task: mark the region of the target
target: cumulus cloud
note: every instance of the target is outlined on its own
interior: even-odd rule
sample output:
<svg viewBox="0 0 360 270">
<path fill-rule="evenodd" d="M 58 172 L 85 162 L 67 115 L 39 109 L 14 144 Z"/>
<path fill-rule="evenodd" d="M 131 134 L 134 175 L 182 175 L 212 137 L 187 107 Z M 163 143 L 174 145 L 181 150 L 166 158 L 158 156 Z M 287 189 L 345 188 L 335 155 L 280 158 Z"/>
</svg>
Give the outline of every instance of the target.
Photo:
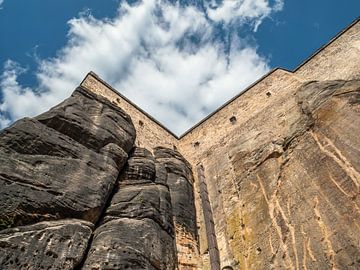
<svg viewBox="0 0 360 270">
<path fill-rule="evenodd" d="M 121 3 L 117 17 L 110 19 L 96 19 L 89 15 L 83 15 L 69 21 L 70 28 L 67 45 L 59 51 L 56 57 L 39 61 L 39 68 L 36 74 L 38 85 L 32 89 L 18 84 L 18 76 L 27 71 L 18 64 L 10 60 L 5 63 L 3 73 L 0 79 L 0 85 L 3 97 L 0 107 L 0 126 L 4 127 L 14 120 L 26 116 L 33 116 L 49 108 L 68 96 L 89 70 L 93 70 L 122 93 L 176 133 L 180 134 L 259 77 L 268 71 L 267 61 L 257 53 L 257 49 L 249 45 L 240 36 L 235 36 L 226 44 L 213 38 L 213 32 L 218 22 L 231 23 L 237 20 L 238 24 L 254 23 L 255 29 L 263 18 L 282 8 L 279 0 L 272 5 L 262 0 L 225 1 L 217 7 L 213 5 L 204 12 L 193 6 L 181 6 L 177 4 L 167 4 L 154 0 L 146 0 L 134 5 Z M 237 2 L 236 7 L 226 2 Z"/>
</svg>

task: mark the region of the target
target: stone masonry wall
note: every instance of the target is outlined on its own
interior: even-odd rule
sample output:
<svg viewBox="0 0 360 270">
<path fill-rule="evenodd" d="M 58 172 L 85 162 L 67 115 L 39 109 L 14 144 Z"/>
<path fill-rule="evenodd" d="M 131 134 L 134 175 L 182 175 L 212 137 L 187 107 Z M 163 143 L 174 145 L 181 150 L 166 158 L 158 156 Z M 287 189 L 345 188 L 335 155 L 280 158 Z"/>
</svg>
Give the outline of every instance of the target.
<svg viewBox="0 0 360 270">
<path fill-rule="evenodd" d="M 194 164 L 203 163 L 215 224 L 216 234 L 222 267 L 230 266 L 236 269 L 303 268 L 319 268 L 356 267 L 359 254 L 350 246 L 359 247 L 354 220 L 357 220 L 359 171 L 357 161 L 349 158 L 359 151 L 356 138 L 349 138 L 354 134 L 359 134 L 358 107 L 351 97 L 340 106 L 334 99 L 323 101 L 327 111 L 320 113 L 318 120 L 312 123 L 314 116 L 300 105 L 309 102 L 298 98 L 309 86 L 300 87 L 308 80 L 349 79 L 359 78 L 359 45 L 360 23 L 357 22 L 332 43 L 321 51 L 294 73 L 277 70 L 258 82 L 245 93 L 205 120 L 181 138 L 179 147 L 184 156 Z M 294 152 L 292 148 L 307 148 L 315 153 L 301 153 L 318 166 L 319 175 L 309 179 L 310 187 L 302 183 L 306 176 L 298 177 L 302 172 L 313 170 L 309 164 L 298 163 L 298 157 L 290 157 Z M 200 232 L 200 249 L 204 263 L 203 270 L 209 266 L 204 224 L 199 197 L 196 193 Z M 331 87 L 340 93 L 348 91 L 358 96 L 357 82 L 350 82 L 351 90 L 346 86 L 344 91 L 343 82 L 330 82 L 313 91 L 322 97 Z M 321 163 L 316 162 L 326 158 L 320 154 L 323 150 L 326 154 L 327 171 L 340 170 L 337 177 L 320 171 Z M 307 147 L 309 133 L 317 143 Z M 342 188 L 351 186 L 354 182 L 351 195 Z M 331 212 L 337 212 L 325 221 L 323 215 Z M 327 129 L 319 135 L 320 125 L 326 125 Z M 349 245 L 339 243 L 343 237 L 349 240 Z M 323 235 L 322 241 L 316 238 L 318 232 Z M 346 205 L 347 211 L 343 213 L 341 205 Z M 293 160 L 297 165 L 290 165 L 287 160 Z M 353 218 L 349 225 L 347 219 L 350 215 Z M 351 177 L 344 183 L 342 177 Z M 323 256 L 318 250 L 327 250 Z M 306 141 L 298 144 L 299 137 Z M 341 226 L 350 226 L 345 230 L 340 229 Z M 294 194 L 298 194 L 300 198 L 292 198 Z M 278 189 L 284 182 L 287 186 Z M 312 214 L 304 209 L 313 209 Z M 263 173 L 262 165 L 267 167 Z M 348 255 L 354 259 L 345 259 Z M 333 155 L 340 155 L 339 160 Z M 344 167 L 341 171 L 337 166 Z M 350 124 L 347 119 L 353 119 Z M 298 188 L 291 187 L 300 184 Z"/>
<path fill-rule="evenodd" d="M 253 216 L 258 209 L 255 202 L 249 201 L 245 203 L 240 197 L 238 180 L 234 173 L 234 165 L 231 160 L 233 154 L 243 148 L 250 152 L 257 145 L 262 145 L 269 141 L 269 148 L 262 155 L 266 155 L 272 147 L 277 148 L 277 141 L 286 136 L 290 129 L 292 119 L 296 117 L 296 102 L 293 96 L 294 90 L 303 83 L 290 73 L 282 70 L 277 70 L 257 84 L 253 88 L 212 116 L 194 130 L 186 135 L 181 139 L 180 150 L 192 164 L 201 163 L 204 168 L 205 176 L 215 224 L 216 234 L 222 267 L 227 266 L 237 267 L 240 262 L 241 269 L 246 265 L 240 259 L 249 253 L 240 242 L 247 229 L 244 225 L 250 227 L 258 222 Z M 206 269 L 208 247 L 206 242 L 204 222 L 200 218 L 199 222 L 200 232 L 200 247 L 205 263 L 202 269 Z M 199 211 L 198 215 L 202 217 L 201 204 L 197 203 Z M 252 234 L 253 238 L 258 232 L 254 225 Z M 249 208 L 246 218 L 243 213 L 248 207 Z M 270 141 L 274 142 L 273 147 Z"/>
<path fill-rule="evenodd" d="M 81 86 L 97 94 L 105 97 L 118 106 L 123 109 L 129 114 L 130 114 L 137 133 L 136 144 L 139 147 L 146 147 L 144 148 L 152 149 L 158 146 L 162 146 L 172 148 L 176 147 L 178 143 L 178 139 L 161 125 L 157 123 L 154 119 L 139 108 L 123 97 L 93 73 L 89 73 L 81 84 Z"/>
<path fill-rule="evenodd" d="M 264 196 L 257 192 L 254 197 L 247 195 L 252 193 L 241 186 L 239 182 L 249 185 L 254 189 L 259 189 L 259 183 L 243 180 L 243 176 L 239 176 L 240 172 L 249 174 L 249 163 L 282 155 L 284 148 L 302 128 L 307 127 L 307 122 L 299 124 L 299 119 L 303 119 L 303 112 L 299 108 L 296 94 L 301 85 L 310 80 L 349 79 L 359 78 L 359 49 L 360 23 L 357 21 L 348 29 L 304 63 L 294 73 L 279 69 L 272 72 L 255 84 L 248 90 L 187 133 L 178 140 L 131 104 L 120 97 L 95 76 L 90 74 L 84 81 L 83 85 L 91 90 L 101 94 L 120 104 L 134 117 L 134 124 L 137 131 L 137 145 L 152 148 L 156 145 L 163 145 L 169 147 L 177 147 L 184 156 L 189 160 L 194 168 L 200 163 L 204 166 L 205 176 L 214 218 L 217 240 L 222 267 L 231 266 L 235 269 L 240 266 L 250 268 L 255 267 L 265 252 L 260 247 L 256 247 L 256 242 L 263 238 L 255 238 L 264 228 L 259 225 L 262 216 L 269 215 L 269 208 L 266 215 Z M 200 251 L 202 255 L 203 265 L 198 265 L 204 269 L 210 266 L 206 234 L 203 217 L 197 176 L 195 173 L 195 201 L 199 231 Z M 139 126 L 139 120 L 146 124 Z M 249 236 L 252 240 L 246 241 Z"/>
<path fill-rule="evenodd" d="M 360 78 L 359 70 L 360 60 L 359 53 L 360 55 L 360 24 L 358 19 L 348 28 L 334 39 L 333 41 L 295 70 L 295 74 L 307 80 L 322 80 L 351 79 Z"/>
</svg>

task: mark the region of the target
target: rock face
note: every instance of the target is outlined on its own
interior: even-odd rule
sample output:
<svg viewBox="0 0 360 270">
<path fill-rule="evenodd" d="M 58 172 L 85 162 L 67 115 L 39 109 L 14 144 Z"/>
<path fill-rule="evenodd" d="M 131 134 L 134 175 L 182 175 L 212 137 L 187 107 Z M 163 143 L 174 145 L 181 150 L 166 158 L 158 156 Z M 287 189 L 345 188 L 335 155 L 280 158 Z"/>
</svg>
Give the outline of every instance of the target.
<svg viewBox="0 0 360 270">
<path fill-rule="evenodd" d="M 198 241 L 195 206 L 194 203 L 193 178 L 191 166 L 179 152 L 165 147 L 156 147 L 154 150 L 154 154 L 157 162 L 158 174 L 157 181 L 166 182 L 169 187 L 170 191 L 172 206 L 173 216 L 176 232 L 176 239 L 179 269 L 191 269 L 196 267 L 198 263 Z"/>
<path fill-rule="evenodd" d="M 48 127 L 53 129 L 73 139 L 82 145 L 96 152 L 101 152 L 104 147 L 114 144 L 118 146 L 126 152 L 129 152 L 133 145 L 135 138 L 135 131 L 131 119 L 123 110 L 109 102 L 107 99 L 96 95 L 80 87 L 79 87 L 71 97 L 49 111 L 35 118 Z"/>
<path fill-rule="evenodd" d="M 135 130 L 128 115 L 105 99 L 79 87 L 71 97 L 49 111 L 33 119 L 27 118 L 20 120 L 0 133 L 1 167 L 0 181 L 3 187 L 0 192 L 0 218 L 2 228 L 11 227 L 17 228 L 3 230 L 0 236 L 0 243 L 5 252 L 0 255 L 0 265 L 8 268 L 33 269 L 72 269 L 76 268 L 92 269 L 176 269 L 178 264 L 175 240 L 175 231 L 179 235 L 180 258 L 197 252 L 196 231 L 196 219 L 192 186 L 193 182 L 191 168 L 188 162 L 176 151 L 160 147 L 155 150 L 156 158 L 145 148 L 133 147 L 135 139 Z M 131 155 L 128 160 L 128 154 L 131 150 Z"/>
<path fill-rule="evenodd" d="M 102 224 L 96 229 L 93 242 L 83 269 L 154 269 L 158 270 L 163 269 L 175 269 L 177 263 L 175 247 L 174 230 L 173 226 L 171 201 L 169 189 L 165 182 L 159 183 L 156 178 L 156 170 L 154 157 L 147 149 L 141 148 L 135 148 L 127 163 L 125 170 L 120 178 L 120 182 L 102 221 Z"/>
<path fill-rule="evenodd" d="M 204 167 L 204 176 L 209 190 L 217 241 L 220 253 L 220 269 L 227 266 L 237 269 L 360 269 L 359 201 L 360 181 L 360 137 L 354 134 L 360 134 L 360 80 L 331 81 L 299 83 L 299 87 L 292 88 L 288 91 L 274 91 L 271 97 L 266 98 L 266 88 L 256 96 L 250 94 L 242 99 L 244 103 L 251 104 L 254 98 L 257 102 L 264 96 L 264 103 L 255 114 L 239 116 L 236 123 L 227 122 L 222 126 L 231 130 L 218 141 L 208 141 L 209 145 L 205 145 L 191 152 L 197 159 L 193 163 L 201 161 Z M 205 251 L 203 256 L 205 263 L 207 258 Z"/>
<path fill-rule="evenodd" d="M 268 261 L 270 267 L 280 268 L 295 267 L 314 269 L 324 268 L 339 269 L 358 269 L 360 265 L 359 233 L 353 233 L 358 231 L 358 222 L 360 218 L 359 207 L 360 162 L 358 158 L 360 154 L 360 139 L 352 135 L 360 133 L 360 81 L 329 81 L 327 82 L 312 82 L 304 84 L 296 93 L 301 113 L 301 117 L 295 123 L 291 133 L 284 141 L 282 151 L 262 163 L 254 172 L 263 193 L 263 202 L 268 208 L 261 223 L 265 226 L 266 222 L 271 222 L 266 233 L 261 238 L 271 238 L 273 247 L 266 245 L 259 245 L 262 251 L 259 256 L 263 261 L 264 268 L 267 264 L 265 258 L 271 256 L 272 260 Z"/>
<path fill-rule="evenodd" d="M 1 166 L 0 181 L 0 229 L 22 225 L 35 224 L 2 231 L 0 235 L 0 268 L 13 269 L 72 269 L 80 264 L 87 248 L 94 224 L 97 222 L 112 191 L 119 174 L 125 163 L 135 140 L 135 130 L 128 115 L 105 99 L 79 87 L 69 99 L 47 112 L 33 119 L 24 118 L 0 133 L 0 162 Z M 44 220 L 57 220 L 46 222 L 38 222 Z"/>
<path fill-rule="evenodd" d="M 65 218 L 79 218 L 95 223 L 114 185 L 118 175 L 127 158 L 127 152 L 131 148 L 135 138 L 135 132 L 130 119 L 125 113 L 104 99 L 78 88 L 71 97 L 56 107 L 34 119 L 22 119 L 0 133 L 0 146 L 1 150 L 0 161 L 2 165 L 0 179 L 0 219 L 5 226 L 13 226 L 33 223 L 37 221 Z"/>
<path fill-rule="evenodd" d="M 57 221 L 42 222 L 32 225 L 19 227 L 0 231 L 0 245 L 1 249 L 0 256 L 0 263 L 1 269 L 58 269 L 73 269 L 80 264 L 85 254 L 86 250 L 92 231 L 93 224 L 80 220 L 69 219 Z"/>
<path fill-rule="evenodd" d="M 360 163 L 358 158 L 360 154 L 360 140 L 352 136 L 360 132 L 360 105 L 359 101 L 360 91 L 360 81 L 330 81 L 326 82 L 312 82 L 304 84 L 296 93 L 299 106 L 299 117 L 294 123 L 283 143 L 268 151 L 267 158 L 259 161 L 246 182 L 252 179 L 259 187 L 260 196 L 257 195 L 260 214 L 258 219 L 248 222 L 257 222 L 258 235 L 254 234 L 258 253 L 252 267 L 270 268 L 299 268 L 318 269 L 322 268 L 337 269 L 358 269 L 360 265 L 359 233 L 354 233 L 359 230 L 357 223 L 360 219 L 359 206 Z M 244 182 L 241 194 L 249 190 Z M 252 153 L 262 153 L 260 148 Z"/>
</svg>

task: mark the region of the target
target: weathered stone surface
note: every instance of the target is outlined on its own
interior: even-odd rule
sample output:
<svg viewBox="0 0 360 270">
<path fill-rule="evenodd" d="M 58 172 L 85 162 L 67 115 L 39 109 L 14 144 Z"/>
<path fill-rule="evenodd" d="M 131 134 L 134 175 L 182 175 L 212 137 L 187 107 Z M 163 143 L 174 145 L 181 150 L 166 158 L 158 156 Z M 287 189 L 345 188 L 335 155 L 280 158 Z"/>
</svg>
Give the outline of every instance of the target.
<svg viewBox="0 0 360 270">
<path fill-rule="evenodd" d="M 130 118 L 124 111 L 117 106 L 113 105 L 109 100 L 90 92 L 80 87 L 78 87 L 71 97 L 49 111 L 35 118 L 42 123 L 64 134 L 90 149 L 92 149 L 98 152 L 103 147 L 111 143 L 118 145 L 127 153 L 133 146 L 135 135 L 135 130 Z"/>
<path fill-rule="evenodd" d="M 103 207 L 113 188 L 119 173 L 127 159 L 127 153 L 135 138 L 134 129 L 128 116 L 123 112 L 104 99 L 89 93 L 79 87 L 71 97 L 53 109 L 34 119 L 27 118 L 20 120 L 0 133 L 0 161 L 1 165 L 0 182 L 0 219 L 2 228 L 34 223 L 43 220 L 49 220 L 67 218 L 78 218 L 87 220 L 95 223 L 100 215 Z"/>
<path fill-rule="evenodd" d="M 155 183 L 156 168 L 154 158 L 150 151 L 145 149 L 136 147 L 132 152 L 124 171 L 120 178 L 120 182 L 102 221 L 100 225 L 95 232 L 93 242 L 83 269 L 175 269 L 177 263 L 175 247 L 174 230 L 172 216 L 171 198 L 168 186 L 163 183 L 161 184 Z"/>
<path fill-rule="evenodd" d="M 169 186 L 171 198 L 173 216 L 176 232 L 176 240 L 178 256 L 179 269 L 191 269 L 197 266 L 198 250 L 197 232 L 196 215 L 194 201 L 193 178 L 191 166 L 179 152 L 168 148 L 160 147 L 155 147 L 154 153 L 159 171 L 156 178 L 158 182 L 165 182 Z"/>
<path fill-rule="evenodd" d="M 15 270 L 22 269 L 55 269 L 62 270 L 73 269 L 80 264 L 85 254 L 88 242 L 92 232 L 92 224 L 88 222 L 73 219 L 47 222 L 41 222 L 33 225 L 20 227 L 4 230 L 0 232 L 0 265 L 1 269 Z"/>
<path fill-rule="evenodd" d="M 260 226 L 264 228 L 263 233 L 257 236 L 256 245 L 259 252 L 258 257 L 264 267 L 282 268 L 335 269 L 358 269 L 360 265 L 360 240 L 358 223 L 360 219 L 359 204 L 360 163 L 358 158 L 360 154 L 360 139 L 352 135 L 360 133 L 360 104 L 358 100 L 360 93 L 360 81 L 328 81 L 306 83 L 296 92 L 302 117 L 310 118 L 311 125 L 303 128 L 303 132 L 297 134 L 286 146 L 282 155 L 268 160 L 260 165 L 252 174 L 256 180 L 263 195 L 263 203 L 268 212 L 264 216 Z M 260 242 L 265 238 L 269 238 L 269 244 Z M 272 258 L 267 263 L 266 258 Z"/>
<path fill-rule="evenodd" d="M 308 82 L 295 87 L 273 93 L 266 103 L 259 98 L 267 92 L 243 97 L 243 103 L 250 104 L 256 100 L 260 102 L 258 113 L 247 116 L 245 108 L 243 118 L 239 116 L 236 125 L 218 123 L 228 129 L 228 134 L 220 139 L 193 150 L 192 154 L 199 156 L 191 163 L 201 162 L 205 168 L 204 172 L 212 207 L 217 241 L 220 253 L 221 267 L 230 266 L 235 269 L 358 269 L 360 260 L 360 242 L 358 225 L 360 218 L 359 206 L 360 162 L 360 138 L 354 134 L 360 134 L 360 104 L 358 100 L 360 92 L 360 80 Z M 205 250 L 203 256 L 205 262 L 207 254 Z"/>
<path fill-rule="evenodd" d="M 160 227 L 171 235 L 174 234 L 173 228 L 172 209 L 169 190 L 167 186 L 160 185 L 156 185 L 152 183 L 147 184 L 121 185 L 119 189 L 114 196 L 109 207 L 106 210 L 106 215 L 104 219 L 106 221 L 115 217 L 123 217 L 141 219 L 147 218 L 152 220 L 157 223 Z"/>
<path fill-rule="evenodd" d="M 155 163 L 154 158 L 149 150 L 143 148 L 135 147 L 130 158 L 128 159 L 124 176 L 124 180 L 154 180 L 155 174 Z"/>
<path fill-rule="evenodd" d="M 100 226 L 95 232 L 93 242 L 83 269 L 152 269 L 156 270 L 163 269 L 175 269 L 176 261 L 174 241 L 173 237 L 166 232 L 155 222 L 151 219 L 146 218 L 142 219 L 130 218 L 118 218 L 110 221 Z"/>
<path fill-rule="evenodd" d="M 169 187 L 173 209 L 174 221 L 181 226 L 182 226 L 195 237 L 197 235 L 196 224 L 196 216 L 194 203 L 193 184 L 193 178 L 191 168 L 189 164 L 177 151 L 171 149 L 160 147 L 154 149 L 154 154 L 157 161 L 165 167 L 167 173 L 166 182 Z"/>
</svg>

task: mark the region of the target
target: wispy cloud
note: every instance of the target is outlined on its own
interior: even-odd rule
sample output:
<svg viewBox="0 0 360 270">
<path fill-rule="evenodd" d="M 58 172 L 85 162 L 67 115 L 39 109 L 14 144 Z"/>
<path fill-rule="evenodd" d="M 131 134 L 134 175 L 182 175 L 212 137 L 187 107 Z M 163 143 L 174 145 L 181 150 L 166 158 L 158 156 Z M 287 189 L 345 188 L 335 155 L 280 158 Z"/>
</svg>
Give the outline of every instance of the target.
<svg viewBox="0 0 360 270">
<path fill-rule="evenodd" d="M 219 22 L 229 24 L 236 22 L 239 27 L 244 24 L 251 24 L 256 29 L 263 19 L 279 9 L 280 0 L 271 5 L 265 0 L 247 1 L 225 1 L 217 7 L 213 5 L 204 12 L 192 6 L 183 7 L 179 5 L 165 4 L 155 0 L 146 0 L 133 6 L 121 3 L 117 17 L 110 19 L 96 19 L 89 15 L 83 15 L 70 21 L 69 41 L 55 58 L 40 60 L 37 74 L 38 84 L 35 88 L 22 87 L 17 79 L 20 74 L 27 71 L 9 59 L 5 64 L 0 84 L 3 95 L 3 101 L 0 107 L 1 112 L 0 123 L 3 127 L 13 120 L 25 116 L 35 115 L 49 108 L 68 96 L 89 70 L 93 70 L 117 89 L 171 129 L 176 133 L 181 133 L 249 84 L 268 71 L 267 61 L 257 53 L 257 48 L 245 43 L 245 39 L 234 34 L 228 43 L 215 39 L 213 34 Z M 229 7 L 227 2 L 237 2 L 236 6 Z"/>
<path fill-rule="evenodd" d="M 273 12 L 282 10 L 283 6 L 283 0 L 275 0 L 274 4 L 270 5 L 269 1 L 265 0 L 249 0 L 227 1 L 221 1 L 220 3 L 214 0 L 207 6 L 207 10 L 209 18 L 217 22 L 221 21 L 227 23 L 242 23 L 246 22 L 252 24 L 255 32 L 262 21 L 262 20 L 268 16 Z"/>
<path fill-rule="evenodd" d="M 0 9 L 2 9 L 2 5 L 4 1 L 5 0 L 0 0 Z"/>
</svg>

